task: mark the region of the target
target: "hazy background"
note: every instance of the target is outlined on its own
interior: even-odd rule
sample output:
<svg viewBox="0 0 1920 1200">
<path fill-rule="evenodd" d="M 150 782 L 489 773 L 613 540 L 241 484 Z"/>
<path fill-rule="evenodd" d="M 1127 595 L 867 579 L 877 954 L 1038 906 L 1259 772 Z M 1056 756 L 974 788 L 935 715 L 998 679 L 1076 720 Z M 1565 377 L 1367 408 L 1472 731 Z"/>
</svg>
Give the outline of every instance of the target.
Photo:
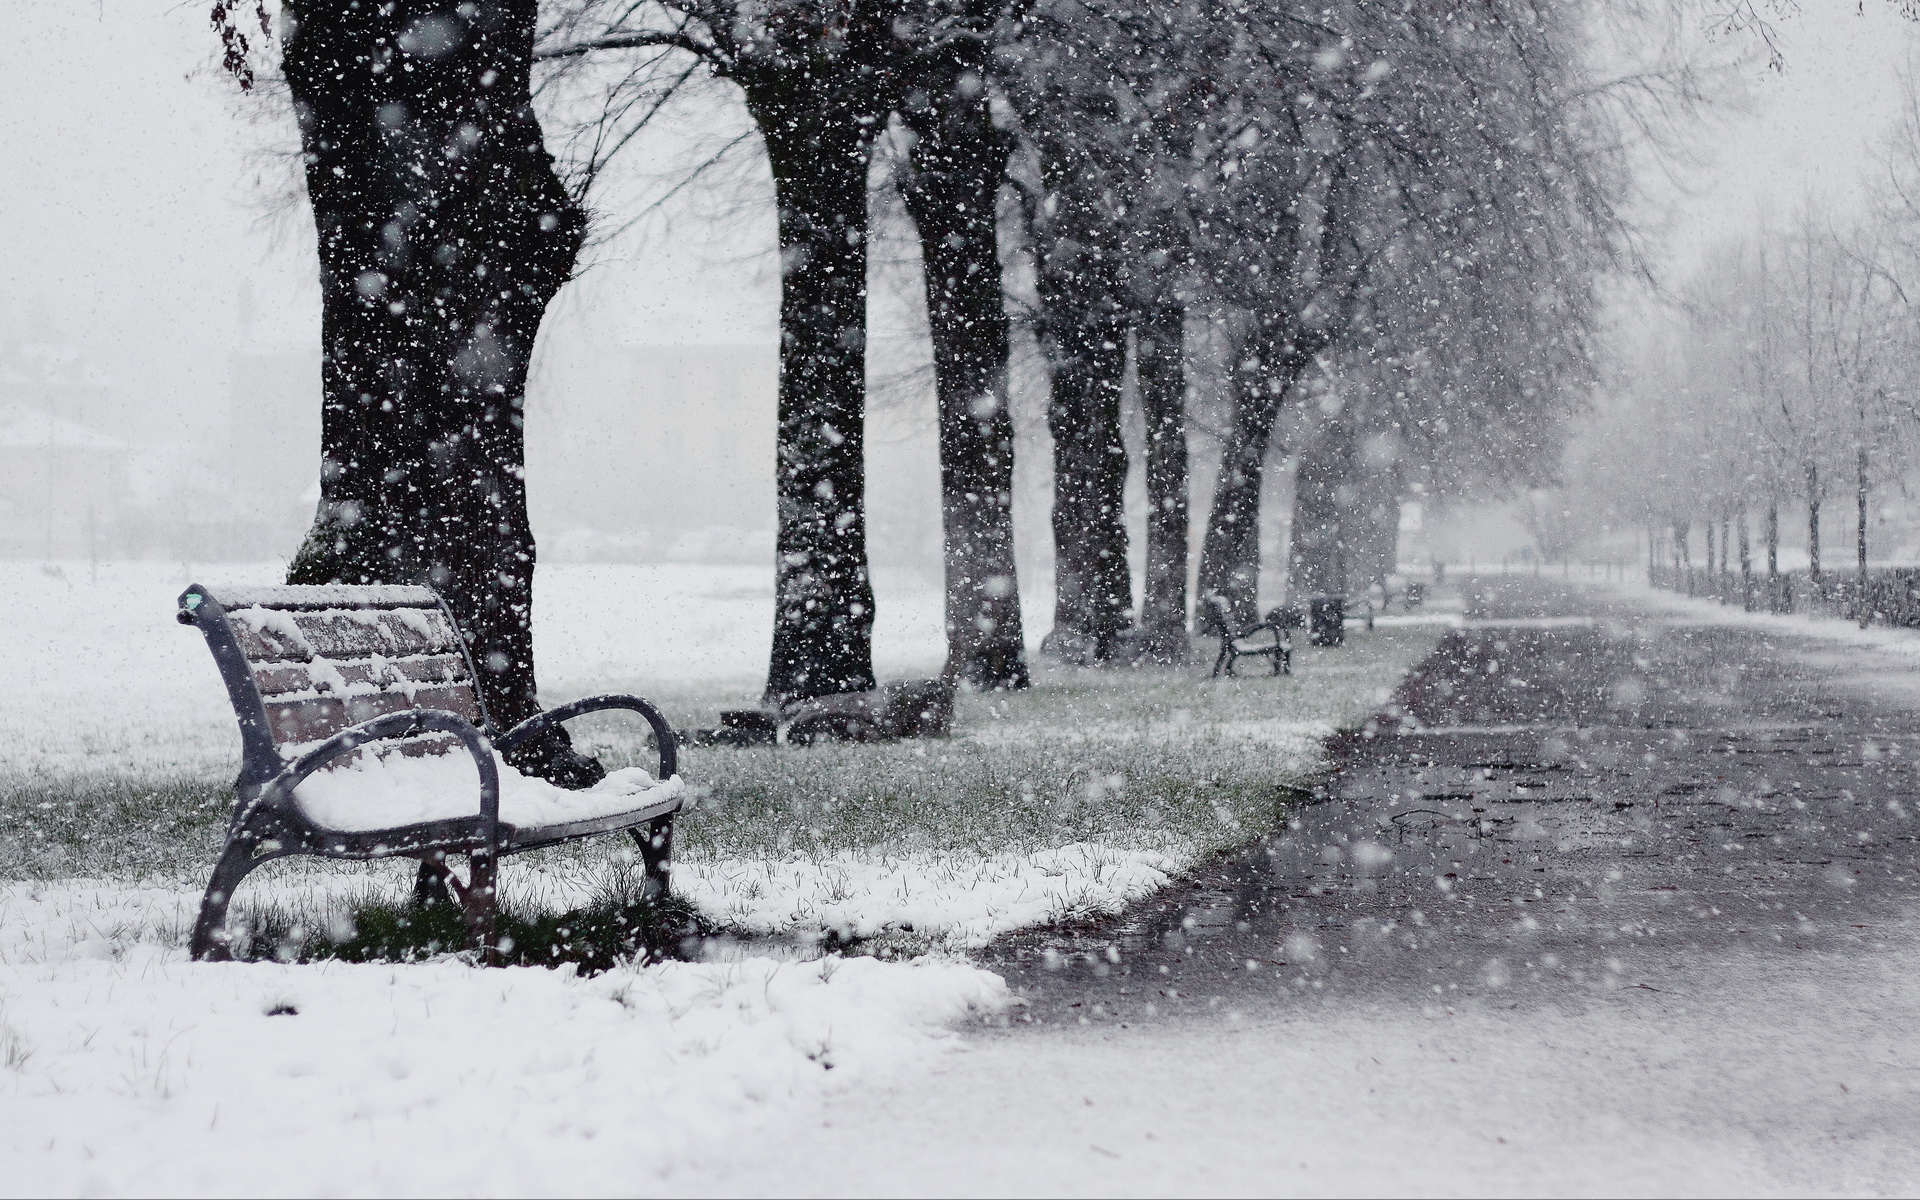
<svg viewBox="0 0 1920 1200">
<path fill-rule="evenodd" d="M 308 217 L 287 195 L 293 124 L 277 101 L 241 97 L 217 71 L 203 4 L 119 0 L 114 4 L 14 5 L 0 21 L 0 216 L 0 557 L 258 559 L 290 556 L 313 508 L 318 464 L 318 293 Z M 630 232 L 597 246 L 550 312 L 530 391 L 530 487 L 536 531 L 546 560 L 770 562 L 777 287 L 767 188 L 750 152 L 737 175 L 751 186 L 735 203 L 693 187 Z M 1698 162 L 1649 179 L 1653 262 L 1679 276 L 1709 243 L 1812 195 L 1836 211 L 1857 203 L 1917 32 L 1885 4 L 1811 0 L 1776 28 L 1786 68 L 1772 72 L 1761 56 L 1731 72 L 1728 107 L 1697 138 Z M 871 513 L 875 565 L 937 574 L 939 538 L 931 373 L 919 309 L 917 260 L 898 226 L 876 242 L 870 436 Z M 1016 505 L 1023 569 L 1043 574 L 1050 558 L 1042 382 L 1027 356 L 1014 390 L 1022 453 Z M 1412 506 L 1404 555 L 1493 558 L 1519 551 L 1526 533 L 1496 512 L 1429 519 Z M 640 153 L 656 166 L 738 129 L 743 116 L 722 88 L 703 112 Z M 1213 467 L 1211 375 L 1203 360 L 1194 378 L 1196 521 L 1205 514 Z M 1623 289 L 1618 327 L 1665 319 L 1648 293 Z M 1274 565 L 1289 484 L 1276 471 L 1263 560 Z M 618 194 L 640 198 L 651 185 L 638 178 Z"/>
</svg>

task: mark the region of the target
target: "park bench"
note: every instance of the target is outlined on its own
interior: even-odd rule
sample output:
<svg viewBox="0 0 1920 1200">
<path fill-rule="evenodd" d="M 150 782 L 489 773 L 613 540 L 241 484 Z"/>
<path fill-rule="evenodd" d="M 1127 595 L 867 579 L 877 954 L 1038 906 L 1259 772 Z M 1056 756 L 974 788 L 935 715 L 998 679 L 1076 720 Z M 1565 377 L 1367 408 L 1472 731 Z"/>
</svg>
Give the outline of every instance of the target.
<svg viewBox="0 0 1920 1200">
<path fill-rule="evenodd" d="M 502 734 L 493 727 L 477 690 L 472 658 L 443 601 L 429 588 L 400 586 L 286 586 L 211 590 L 195 584 L 180 595 L 178 619 L 201 630 L 222 674 L 242 736 L 242 760 L 226 842 L 201 906 L 190 949 L 195 959 L 230 957 L 225 915 L 236 888 L 255 866 L 290 854 L 362 861 L 405 856 L 420 861 L 417 898 L 449 893 L 460 903 L 476 950 L 492 960 L 498 860 L 505 855 L 602 833 L 629 830 L 639 846 L 650 897 L 668 889 L 672 817 L 682 804 L 674 735 L 658 709 L 639 697 L 612 694 L 585 698 L 536 715 Z M 634 767 L 614 772 L 590 789 L 568 790 L 516 771 L 501 757 L 572 718 L 607 710 L 630 710 L 649 722 L 659 749 L 659 776 Z M 468 879 L 462 883 L 448 864 L 449 854 L 468 857 Z"/>
<path fill-rule="evenodd" d="M 1296 606 L 1284 605 L 1273 609 L 1260 621 L 1245 627 L 1235 634 L 1230 608 L 1225 597 L 1213 591 L 1205 597 L 1221 635 L 1221 647 L 1212 672 L 1212 677 L 1234 676 L 1237 660 L 1242 657 L 1268 657 L 1273 661 L 1273 675 L 1290 674 L 1292 643 L 1291 631 L 1301 626 L 1303 618 Z"/>
</svg>

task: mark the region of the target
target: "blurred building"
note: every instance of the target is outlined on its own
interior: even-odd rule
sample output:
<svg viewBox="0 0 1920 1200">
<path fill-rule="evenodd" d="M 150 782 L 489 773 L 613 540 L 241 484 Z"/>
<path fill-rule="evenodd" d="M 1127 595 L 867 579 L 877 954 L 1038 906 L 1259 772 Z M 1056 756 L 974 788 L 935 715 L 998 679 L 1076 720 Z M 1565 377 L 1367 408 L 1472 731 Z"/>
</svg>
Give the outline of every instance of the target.
<svg viewBox="0 0 1920 1200">
<path fill-rule="evenodd" d="M 108 379 L 71 348 L 46 342 L 0 339 L 0 558 L 88 558 L 118 552 L 120 516 L 128 498 L 129 447 L 109 432 L 114 391 Z"/>
<path fill-rule="evenodd" d="M 577 345 L 553 349 L 541 364 L 532 386 L 528 432 L 529 497 L 544 556 L 581 561 L 771 561 L 773 520 L 772 491 L 778 368 L 776 348 L 762 345 L 618 346 Z"/>
</svg>

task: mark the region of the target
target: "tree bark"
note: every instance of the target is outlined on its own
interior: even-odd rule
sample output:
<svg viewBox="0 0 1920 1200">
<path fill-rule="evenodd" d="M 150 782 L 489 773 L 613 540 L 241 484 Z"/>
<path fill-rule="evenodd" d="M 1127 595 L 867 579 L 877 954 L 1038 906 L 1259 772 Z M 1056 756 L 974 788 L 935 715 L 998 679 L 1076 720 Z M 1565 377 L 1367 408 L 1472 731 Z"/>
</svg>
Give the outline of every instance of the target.
<svg viewBox="0 0 1920 1200">
<path fill-rule="evenodd" d="M 525 386 L 533 346 L 546 307 L 574 269 L 585 217 L 556 176 L 530 103 L 529 75 L 536 18 L 535 0 L 350 5 L 322 0 L 292 0 L 282 64 L 297 110 L 318 242 L 322 292 L 323 455 L 320 502 L 313 526 L 288 569 L 289 583 L 428 583 L 444 596 L 477 661 L 480 693 L 494 722 L 505 728 L 539 712 L 530 621 L 535 547 L 526 507 L 523 425 Z M 569 783 L 597 778 L 599 765 L 571 753 L 558 731 L 519 759 L 522 765 Z"/>
<path fill-rule="evenodd" d="M 904 119 L 916 137 L 901 191 L 920 236 L 938 403 L 945 565 L 946 677 L 981 690 L 1029 686 L 1015 557 L 1012 511 L 1014 432 L 1008 401 L 1009 320 L 1004 309 L 996 205 L 1009 154 L 1005 136 L 993 126 L 981 67 L 956 54 L 926 81 L 927 104 L 909 108 Z"/>
<path fill-rule="evenodd" d="M 1146 465 L 1147 535 L 1145 585 L 1140 619 L 1147 638 L 1147 653 L 1156 662 L 1177 663 L 1187 660 L 1191 651 L 1187 630 L 1187 586 L 1189 555 L 1189 511 L 1188 448 L 1185 411 L 1184 309 L 1178 305 L 1155 306 L 1142 314 L 1135 327 L 1136 380 L 1146 428 Z"/>
<path fill-rule="evenodd" d="M 779 75 L 741 79 L 750 109 L 763 135 L 775 185 L 782 270 L 781 344 L 776 473 L 777 520 L 775 633 L 764 698 L 774 704 L 831 694 L 871 690 L 875 686 L 871 652 L 874 602 L 868 564 L 864 496 L 864 428 L 867 274 L 867 176 L 874 122 L 865 122 L 831 91 Z"/>
<path fill-rule="evenodd" d="M 1336 418 L 1301 453 L 1295 483 L 1293 524 L 1289 560 L 1289 597 L 1345 596 L 1348 582 L 1347 520 L 1354 498 L 1352 485 L 1357 441 L 1354 430 L 1345 420 Z"/>
<path fill-rule="evenodd" d="M 1768 575 L 1770 581 L 1776 579 L 1779 573 L 1778 564 L 1779 539 L 1780 533 L 1778 504 L 1776 500 L 1770 499 L 1767 507 L 1765 531 Z"/>
<path fill-rule="evenodd" d="M 1384 587 L 1386 577 L 1397 570 L 1398 531 L 1401 506 L 1398 467 L 1389 464 L 1385 469 L 1361 474 L 1355 503 L 1351 508 L 1351 534 L 1348 538 L 1349 567 L 1348 592 L 1364 591 L 1379 582 Z"/>
<path fill-rule="evenodd" d="M 1774 612 L 1786 611 L 1779 576 L 1778 556 L 1780 532 L 1778 500 L 1770 495 L 1766 512 L 1765 531 L 1767 562 L 1767 611 Z"/>
<path fill-rule="evenodd" d="M 1809 460 L 1805 468 L 1808 509 L 1809 549 L 1809 577 L 1817 594 L 1822 575 L 1820 552 L 1820 517 L 1821 499 L 1817 465 Z"/>
<path fill-rule="evenodd" d="M 1125 366 L 1125 326 L 1117 311 L 1083 312 L 1076 321 L 1063 303 L 1055 306 L 1047 339 L 1053 365 L 1047 420 L 1054 445 L 1055 486 L 1052 519 L 1056 565 L 1055 624 L 1045 643 L 1047 651 L 1075 663 L 1105 662 L 1111 657 L 1132 608 L 1131 580 L 1126 554 L 1128 541 L 1123 504 L 1128 462 L 1120 428 L 1120 404 Z"/>
<path fill-rule="evenodd" d="M 1200 596 L 1216 593 L 1225 598 L 1232 621 L 1243 627 L 1257 619 L 1257 586 L 1259 567 L 1259 520 L 1263 476 L 1272 430 L 1285 401 L 1312 358 L 1313 350 L 1282 334 L 1256 333 L 1246 342 L 1228 375 L 1232 394 L 1232 414 L 1203 544 L 1198 580 Z M 1210 622 L 1212 612 L 1201 610 Z"/>
<path fill-rule="evenodd" d="M 1738 512 L 1737 525 L 1739 541 L 1739 553 L 1738 557 L 1741 579 L 1741 591 L 1743 607 L 1746 611 L 1752 611 L 1754 607 L 1752 586 L 1753 578 L 1747 509 L 1743 506 Z"/>
<path fill-rule="evenodd" d="M 1868 531 L 1869 489 L 1869 451 L 1862 445 L 1857 448 L 1857 571 L 1856 600 L 1857 618 L 1861 628 L 1867 628 L 1870 622 L 1872 611 L 1868 590 Z"/>
<path fill-rule="evenodd" d="M 1713 515 L 1707 518 L 1707 582 L 1715 594 L 1715 599 L 1720 599 L 1720 571 L 1713 555 L 1715 548 L 1713 544 Z"/>
</svg>

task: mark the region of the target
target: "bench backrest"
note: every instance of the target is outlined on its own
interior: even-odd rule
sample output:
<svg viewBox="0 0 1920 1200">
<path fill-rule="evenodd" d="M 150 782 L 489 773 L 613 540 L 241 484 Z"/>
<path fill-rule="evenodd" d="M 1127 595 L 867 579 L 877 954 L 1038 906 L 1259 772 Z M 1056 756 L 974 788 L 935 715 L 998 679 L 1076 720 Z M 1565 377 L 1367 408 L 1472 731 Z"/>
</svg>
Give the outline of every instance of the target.
<svg viewBox="0 0 1920 1200">
<path fill-rule="evenodd" d="M 476 690 L 470 656 L 444 604 L 430 588 L 398 586 L 295 586 L 209 589 L 193 584 L 180 597 L 179 620 L 200 627 L 220 667 L 242 731 L 245 761 L 241 783 L 262 781 L 308 747 L 348 727 L 389 712 L 415 708 L 449 710 L 488 731 L 487 716 Z"/>
</svg>

